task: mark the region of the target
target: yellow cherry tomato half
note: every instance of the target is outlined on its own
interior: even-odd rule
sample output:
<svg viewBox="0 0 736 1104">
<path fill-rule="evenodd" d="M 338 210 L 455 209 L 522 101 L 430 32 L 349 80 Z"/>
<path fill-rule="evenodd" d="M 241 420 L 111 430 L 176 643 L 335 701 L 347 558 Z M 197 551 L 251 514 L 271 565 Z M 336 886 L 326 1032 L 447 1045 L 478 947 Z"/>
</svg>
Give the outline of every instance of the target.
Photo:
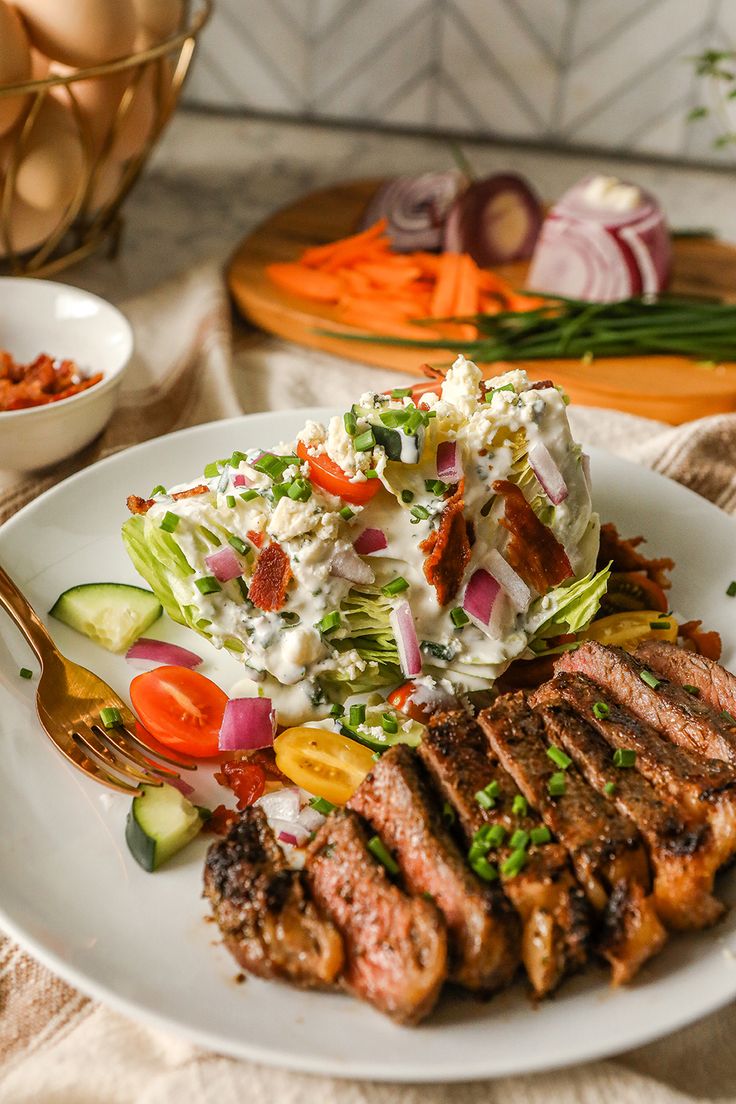
<svg viewBox="0 0 736 1104">
<path fill-rule="evenodd" d="M 607 645 L 618 645 L 633 652 L 643 640 L 662 640 L 675 643 L 677 638 L 678 623 L 672 616 L 657 610 L 631 610 L 607 616 L 593 621 L 583 635 L 583 639 L 591 639 Z"/>
<path fill-rule="evenodd" d="M 294 727 L 284 731 L 274 741 L 276 763 L 280 771 L 298 786 L 336 805 L 345 804 L 374 765 L 373 755 L 368 748 L 345 736 L 328 730 L 306 727 Z"/>
</svg>

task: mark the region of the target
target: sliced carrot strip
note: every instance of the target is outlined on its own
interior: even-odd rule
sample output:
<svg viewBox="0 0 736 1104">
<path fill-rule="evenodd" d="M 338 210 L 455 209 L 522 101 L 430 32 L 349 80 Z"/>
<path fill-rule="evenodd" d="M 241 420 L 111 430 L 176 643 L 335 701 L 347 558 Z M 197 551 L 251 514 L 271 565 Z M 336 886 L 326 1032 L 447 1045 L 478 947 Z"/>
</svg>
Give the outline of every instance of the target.
<svg viewBox="0 0 736 1104">
<path fill-rule="evenodd" d="M 387 225 L 387 219 L 382 219 L 366 230 L 324 245 L 308 248 L 302 256 L 301 263 L 310 266 L 318 266 L 328 259 L 340 254 L 348 254 L 360 249 L 385 233 Z"/>
<path fill-rule="evenodd" d="M 291 293 L 322 302 L 337 302 L 344 289 L 343 281 L 334 275 L 307 268 L 299 263 L 277 263 L 267 266 L 267 274 L 278 286 Z"/>
<path fill-rule="evenodd" d="M 437 281 L 432 300 L 431 311 L 432 317 L 445 317 L 451 315 L 453 311 L 458 282 L 461 254 L 451 253 L 446 253 L 442 255 L 442 263 L 437 277 Z"/>
</svg>

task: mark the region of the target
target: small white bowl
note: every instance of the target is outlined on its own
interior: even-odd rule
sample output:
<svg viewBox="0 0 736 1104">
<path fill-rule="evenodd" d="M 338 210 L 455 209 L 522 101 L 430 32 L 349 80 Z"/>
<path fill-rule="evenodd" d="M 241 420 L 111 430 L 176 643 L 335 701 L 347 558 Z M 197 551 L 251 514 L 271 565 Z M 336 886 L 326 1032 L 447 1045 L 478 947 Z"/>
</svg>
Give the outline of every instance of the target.
<svg viewBox="0 0 736 1104">
<path fill-rule="evenodd" d="M 131 326 L 121 312 L 101 298 L 71 286 L 32 278 L 0 278 L 0 350 L 7 350 L 19 363 L 30 363 L 43 352 L 56 359 L 72 359 L 85 377 L 102 372 L 104 378 L 96 385 L 72 397 L 40 406 L 14 411 L 0 411 L 0 470 L 28 472 L 52 465 L 74 454 L 91 442 L 106 426 L 116 405 L 120 386 L 133 350 L 133 336 Z"/>
</svg>

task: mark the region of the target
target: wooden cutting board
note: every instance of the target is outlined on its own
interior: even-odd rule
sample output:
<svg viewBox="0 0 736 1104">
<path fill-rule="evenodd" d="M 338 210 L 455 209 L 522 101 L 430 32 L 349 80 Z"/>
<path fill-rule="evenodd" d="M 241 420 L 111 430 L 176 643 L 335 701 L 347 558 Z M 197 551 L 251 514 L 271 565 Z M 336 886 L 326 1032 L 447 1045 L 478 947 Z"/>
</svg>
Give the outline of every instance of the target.
<svg viewBox="0 0 736 1104">
<path fill-rule="evenodd" d="M 270 281 L 264 267 L 271 262 L 295 260 L 307 246 L 329 242 L 352 232 L 379 181 L 361 181 L 313 192 L 271 216 L 238 247 L 228 266 L 228 285 L 244 317 L 263 329 L 293 342 L 325 350 L 341 357 L 390 368 L 406 374 L 422 375 L 422 363 L 446 367 L 451 362 L 446 350 L 417 350 L 368 344 L 327 337 L 315 332 L 320 328 L 356 332 L 338 321 L 336 310 L 288 294 Z M 517 362 L 535 378 L 552 378 L 578 403 L 618 409 L 675 424 L 723 411 L 736 411 L 736 364 L 711 365 L 673 356 L 650 356 L 637 358 L 601 358 L 588 365 L 571 359 Z M 677 293 L 718 296 L 736 303 L 736 247 L 707 238 L 681 238 L 674 241 L 674 268 L 671 289 Z M 504 266 L 497 270 L 521 288 L 525 282 L 526 264 Z M 509 364 L 483 365 L 488 377 L 507 371 Z"/>
</svg>

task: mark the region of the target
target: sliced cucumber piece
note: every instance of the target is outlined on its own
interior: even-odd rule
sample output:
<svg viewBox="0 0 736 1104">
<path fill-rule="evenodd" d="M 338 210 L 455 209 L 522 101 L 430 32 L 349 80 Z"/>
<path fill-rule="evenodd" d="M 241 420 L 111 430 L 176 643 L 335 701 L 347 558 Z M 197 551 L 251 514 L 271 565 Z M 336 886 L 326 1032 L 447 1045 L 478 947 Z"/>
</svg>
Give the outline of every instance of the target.
<svg viewBox="0 0 736 1104">
<path fill-rule="evenodd" d="M 134 798 L 126 823 L 126 841 L 130 852 L 142 868 L 149 872 L 154 871 L 191 841 L 201 830 L 204 818 L 196 806 L 170 784 L 159 786 L 142 785 L 140 794 Z"/>
<path fill-rule="evenodd" d="M 414 720 L 407 722 L 406 718 L 399 715 L 397 719 L 397 730 L 394 734 L 383 730 L 382 715 L 387 712 L 393 716 L 393 712 L 384 708 L 369 708 L 366 713 L 365 723 L 354 727 L 344 722 L 340 726 L 340 733 L 364 745 L 377 752 L 382 752 L 399 742 L 414 748 L 421 743 L 426 729 L 424 725 Z M 372 729 L 381 730 L 379 735 L 373 736 Z"/>
<path fill-rule="evenodd" d="M 114 583 L 92 583 L 77 585 L 63 592 L 50 610 L 51 615 L 112 652 L 127 650 L 139 636 L 155 622 L 162 613 L 162 606 L 154 594 L 147 590 L 133 585 Z"/>
<path fill-rule="evenodd" d="M 388 459 L 408 464 L 417 464 L 421 456 L 423 441 L 423 430 L 419 430 L 413 434 L 406 434 L 403 430 L 388 428 L 380 424 L 372 423 L 371 427 L 377 444 L 383 447 Z"/>
</svg>

